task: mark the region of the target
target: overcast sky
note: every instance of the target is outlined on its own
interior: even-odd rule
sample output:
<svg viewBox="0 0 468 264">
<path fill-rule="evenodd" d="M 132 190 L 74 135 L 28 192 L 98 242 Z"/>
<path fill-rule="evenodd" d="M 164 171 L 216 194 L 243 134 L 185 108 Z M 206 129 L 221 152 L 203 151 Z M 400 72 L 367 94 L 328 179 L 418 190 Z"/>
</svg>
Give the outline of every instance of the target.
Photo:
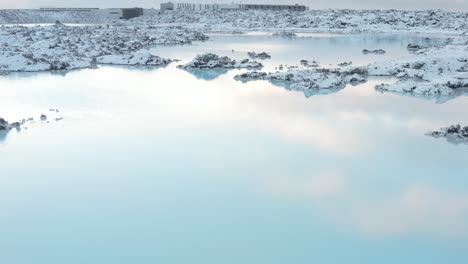
<svg viewBox="0 0 468 264">
<path fill-rule="evenodd" d="M 306 5 L 312 8 L 351 8 L 360 9 L 367 8 L 374 9 L 379 8 L 386 9 L 390 8 L 401 9 L 442 9 L 464 11 L 468 11 L 468 0 L 243 0 L 242 3 L 263 3 L 286 4 L 297 3 Z M 0 8 L 35 8 L 47 6 L 48 7 L 98 7 L 102 8 L 109 7 L 152 7 L 159 8 L 159 3 L 168 1 L 154 0 L 65 0 L 0 0 Z M 182 0 L 172 2 L 206 3 L 228 3 L 233 2 L 228 0 Z"/>
</svg>

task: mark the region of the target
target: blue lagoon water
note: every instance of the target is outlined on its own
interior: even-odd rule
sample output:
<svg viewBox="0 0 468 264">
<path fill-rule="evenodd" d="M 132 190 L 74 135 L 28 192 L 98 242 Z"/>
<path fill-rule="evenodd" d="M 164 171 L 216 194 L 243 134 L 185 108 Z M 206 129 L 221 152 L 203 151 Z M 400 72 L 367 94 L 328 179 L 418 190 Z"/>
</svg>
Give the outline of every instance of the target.
<svg viewBox="0 0 468 264">
<path fill-rule="evenodd" d="M 71 71 L 65 74 L 18 74 L 0 77 L 1 116 L 11 121 L 48 112 L 48 108 L 59 108 L 63 121 L 31 124 L 20 132 L 13 131 L 0 138 L 0 263 L 16 264 L 109 263 L 265 263 L 358 263 L 465 264 L 468 260 L 468 146 L 451 144 L 442 139 L 434 139 L 423 135 L 428 131 L 455 123 L 468 124 L 468 98 L 462 96 L 439 105 L 430 100 L 375 92 L 374 86 L 382 80 L 372 80 L 363 85 L 351 86 L 332 94 L 309 97 L 263 81 L 244 83 L 232 80 L 239 70 L 213 73 L 187 72 L 176 68 L 177 63 L 164 68 L 152 69 L 131 69 L 119 67 L 102 67 L 96 70 Z M 160 56 L 188 61 L 201 52 L 212 52 L 237 58 L 247 58 L 246 51 L 270 52 L 273 60 L 264 61 L 267 72 L 281 64 L 294 65 L 301 59 L 317 60 L 325 65 L 351 60 L 357 65 L 407 55 L 406 44 L 425 42 L 424 36 L 366 35 L 349 36 L 331 35 L 314 35 L 301 38 L 278 38 L 260 34 L 243 36 L 213 35 L 211 41 L 188 46 L 156 47 L 150 49 Z M 388 54 L 381 56 L 361 54 L 363 48 L 384 48 Z"/>
</svg>

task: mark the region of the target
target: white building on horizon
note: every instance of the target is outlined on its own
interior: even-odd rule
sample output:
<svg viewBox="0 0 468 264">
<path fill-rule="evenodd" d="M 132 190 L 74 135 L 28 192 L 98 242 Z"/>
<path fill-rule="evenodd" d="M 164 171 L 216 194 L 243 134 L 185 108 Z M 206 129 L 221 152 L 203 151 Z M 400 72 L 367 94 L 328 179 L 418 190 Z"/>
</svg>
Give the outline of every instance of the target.
<svg viewBox="0 0 468 264">
<path fill-rule="evenodd" d="M 198 4 L 192 3 L 178 3 L 169 2 L 165 3 L 161 3 L 160 8 L 161 11 L 176 10 L 192 10 L 196 11 L 207 10 L 232 10 L 241 9 L 242 5 L 233 3 L 229 4 L 206 4 L 196 3 Z"/>
<path fill-rule="evenodd" d="M 309 9 L 306 6 L 297 4 L 289 5 L 265 4 L 238 4 L 234 3 L 228 4 L 212 4 L 178 3 L 169 2 L 165 3 L 161 3 L 160 8 L 161 11 L 180 10 L 192 10 L 196 11 L 207 10 L 239 10 L 241 9 L 248 10 L 252 9 L 257 10 L 268 10 L 279 11 L 283 10 L 294 11 L 304 11 Z"/>
</svg>

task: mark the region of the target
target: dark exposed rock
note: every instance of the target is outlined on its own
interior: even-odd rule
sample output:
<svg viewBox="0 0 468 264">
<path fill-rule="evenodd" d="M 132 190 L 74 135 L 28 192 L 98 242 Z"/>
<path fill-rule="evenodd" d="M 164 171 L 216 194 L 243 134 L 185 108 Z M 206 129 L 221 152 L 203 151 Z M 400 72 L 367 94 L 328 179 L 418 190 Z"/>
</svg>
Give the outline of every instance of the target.
<svg viewBox="0 0 468 264">
<path fill-rule="evenodd" d="M 318 67 L 320 66 L 319 62 L 315 61 L 301 60 L 300 63 L 302 66 L 307 67 L 312 67 L 310 68 Z"/>
<path fill-rule="evenodd" d="M 425 49 L 426 47 L 416 44 L 408 44 L 407 49 L 410 50 L 418 50 Z"/>
<path fill-rule="evenodd" d="M 373 50 L 369 50 L 365 49 L 361 52 L 366 55 L 369 54 L 382 55 L 386 53 L 386 51 L 382 49 Z"/>
<path fill-rule="evenodd" d="M 456 125 L 452 125 L 448 127 L 442 129 L 438 131 L 432 131 L 426 134 L 429 136 L 437 138 L 446 138 L 449 143 L 456 144 L 468 144 L 468 126 L 462 127 L 462 126 L 458 124 Z"/>
<path fill-rule="evenodd" d="M 259 72 L 255 71 L 253 72 L 249 72 L 243 73 L 234 77 L 237 80 L 245 81 L 258 80 L 263 80 L 267 78 L 268 74 L 265 72 Z"/>
<path fill-rule="evenodd" d="M 92 58 L 91 62 L 90 63 L 90 68 L 92 69 L 96 69 L 98 66 L 97 58 Z"/>
<path fill-rule="evenodd" d="M 273 33 L 273 36 L 291 37 L 293 37 L 297 36 L 294 32 L 280 31 L 282 32 L 277 32 Z"/>
<path fill-rule="evenodd" d="M 352 65 L 352 64 L 351 60 L 350 62 L 343 62 L 338 64 L 339 67 L 347 67 Z"/>
<path fill-rule="evenodd" d="M 7 121 L 5 119 L 1 118 L 0 119 L 0 131 L 3 131 L 9 129 L 9 125 Z"/>
<path fill-rule="evenodd" d="M 253 52 L 248 52 L 249 57 L 253 59 L 259 58 L 257 59 L 271 59 L 271 55 L 267 54 L 269 53 L 263 52 L 259 53 Z"/>
<path fill-rule="evenodd" d="M 57 71 L 66 70 L 70 67 L 70 65 L 69 63 L 57 60 L 54 60 L 50 62 L 50 66 L 49 70 L 53 71 Z"/>
</svg>

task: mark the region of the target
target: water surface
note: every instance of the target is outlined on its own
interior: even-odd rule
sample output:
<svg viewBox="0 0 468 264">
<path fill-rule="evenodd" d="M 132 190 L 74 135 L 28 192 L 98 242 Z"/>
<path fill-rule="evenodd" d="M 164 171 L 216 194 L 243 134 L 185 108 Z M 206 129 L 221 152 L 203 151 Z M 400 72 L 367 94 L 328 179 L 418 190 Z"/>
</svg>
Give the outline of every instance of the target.
<svg viewBox="0 0 468 264">
<path fill-rule="evenodd" d="M 373 87 L 381 80 L 372 80 L 360 86 L 349 86 L 335 94 L 306 97 L 301 92 L 292 92 L 263 81 L 244 84 L 233 80 L 236 70 L 208 78 L 178 69 L 175 64 L 163 68 L 146 70 L 109 67 L 58 74 L 13 75 L 0 78 L 0 114 L 9 121 L 47 113 L 49 108 L 58 108 L 64 121 L 32 124 L 20 132 L 13 131 L 0 140 L 0 263 L 266 263 L 398 263 L 425 264 L 466 263 L 468 259 L 468 147 L 424 136 L 427 131 L 456 123 L 468 124 L 468 97 L 459 97 L 440 105 L 433 101 L 376 92 Z M 350 60 L 360 63 L 383 58 L 364 56 L 359 52 L 364 48 L 385 48 L 387 58 L 406 55 L 407 36 L 392 40 L 378 35 L 358 37 L 352 41 L 325 37 L 292 39 L 250 36 L 218 36 L 209 42 L 180 47 L 155 47 L 154 51 L 162 56 L 187 61 L 202 51 L 207 51 L 240 57 L 250 50 L 270 52 L 274 59 L 264 62 L 271 70 L 279 64 L 297 64 L 299 59 L 313 59 L 329 64 Z"/>
</svg>

